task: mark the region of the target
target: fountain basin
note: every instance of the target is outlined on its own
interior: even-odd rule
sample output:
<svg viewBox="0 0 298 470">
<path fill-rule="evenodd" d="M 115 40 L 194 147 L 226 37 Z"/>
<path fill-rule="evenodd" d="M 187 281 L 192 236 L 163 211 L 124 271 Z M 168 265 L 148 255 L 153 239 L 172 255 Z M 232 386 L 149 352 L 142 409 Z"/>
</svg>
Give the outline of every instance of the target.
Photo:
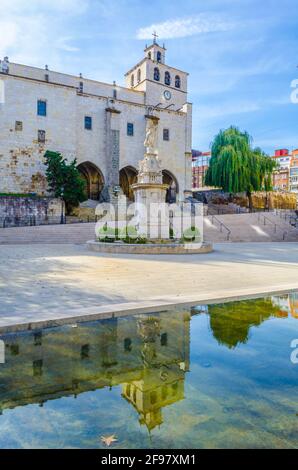
<svg viewBox="0 0 298 470">
<path fill-rule="evenodd" d="M 176 254 L 200 254 L 211 253 L 213 250 L 213 244 L 208 242 L 200 243 L 188 243 L 184 244 L 175 242 L 171 243 L 154 243 L 138 244 L 116 243 L 109 243 L 94 241 L 88 241 L 87 246 L 88 250 L 95 252 L 117 254 Z"/>
</svg>

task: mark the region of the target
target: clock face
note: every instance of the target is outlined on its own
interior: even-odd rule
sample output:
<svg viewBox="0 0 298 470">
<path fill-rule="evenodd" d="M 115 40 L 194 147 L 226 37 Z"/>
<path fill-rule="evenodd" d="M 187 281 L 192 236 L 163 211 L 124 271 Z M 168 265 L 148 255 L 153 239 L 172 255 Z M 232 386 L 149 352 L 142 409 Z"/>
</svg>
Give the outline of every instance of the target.
<svg viewBox="0 0 298 470">
<path fill-rule="evenodd" d="M 171 96 L 171 92 L 167 90 L 164 92 L 164 96 L 166 100 L 170 100 L 172 95 Z"/>
</svg>

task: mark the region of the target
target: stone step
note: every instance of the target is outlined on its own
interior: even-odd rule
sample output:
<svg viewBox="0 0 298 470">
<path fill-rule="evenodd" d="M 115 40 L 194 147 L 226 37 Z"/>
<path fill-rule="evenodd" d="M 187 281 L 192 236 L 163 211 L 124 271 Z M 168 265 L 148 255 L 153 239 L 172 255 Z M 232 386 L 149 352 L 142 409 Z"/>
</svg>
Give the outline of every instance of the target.
<svg viewBox="0 0 298 470">
<path fill-rule="evenodd" d="M 274 213 L 266 213 L 262 214 L 228 214 L 217 216 L 212 225 L 212 216 L 204 217 L 204 240 L 214 242 L 223 242 L 227 241 L 227 233 L 224 228 L 220 233 L 218 220 L 224 223 L 231 231 L 230 242 L 251 242 L 289 241 L 298 242 L 298 229 L 291 227 L 289 223 L 275 216 Z M 36 243 L 53 244 L 82 244 L 89 240 L 94 240 L 95 223 L 85 223 L 83 224 L 46 226 L 27 227 L 0 229 L 0 244 L 32 244 Z M 265 226 L 263 222 L 262 216 L 267 218 Z M 282 235 L 287 232 L 284 241 Z M 275 232 L 274 223 L 278 224 Z"/>
</svg>

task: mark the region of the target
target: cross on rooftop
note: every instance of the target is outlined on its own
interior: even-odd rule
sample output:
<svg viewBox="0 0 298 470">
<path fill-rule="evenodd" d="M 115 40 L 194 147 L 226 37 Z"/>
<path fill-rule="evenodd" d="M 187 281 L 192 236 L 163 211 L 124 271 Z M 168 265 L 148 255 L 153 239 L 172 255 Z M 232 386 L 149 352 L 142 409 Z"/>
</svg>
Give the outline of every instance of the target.
<svg viewBox="0 0 298 470">
<path fill-rule="evenodd" d="M 157 33 L 156 32 L 155 30 L 153 34 L 152 34 L 154 38 L 154 42 L 153 40 L 154 44 L 157 44 L 157 38 L 159 37 Z"/>
</svg>

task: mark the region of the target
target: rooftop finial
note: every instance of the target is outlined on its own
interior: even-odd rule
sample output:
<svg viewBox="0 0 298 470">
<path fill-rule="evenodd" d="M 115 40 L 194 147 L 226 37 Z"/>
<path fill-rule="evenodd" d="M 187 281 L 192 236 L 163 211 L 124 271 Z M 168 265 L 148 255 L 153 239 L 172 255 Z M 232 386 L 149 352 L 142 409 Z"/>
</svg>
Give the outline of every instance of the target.
<svg viewBox="0 0 298 470">
<path fill-rule="evenodd" d="M 157 40 L 158 36 L 155 30 L 153 34 L 152 33 L 154 40 L 153 38 L 153 43 L 156 44 L 157 44 Z"/>
</svg>

